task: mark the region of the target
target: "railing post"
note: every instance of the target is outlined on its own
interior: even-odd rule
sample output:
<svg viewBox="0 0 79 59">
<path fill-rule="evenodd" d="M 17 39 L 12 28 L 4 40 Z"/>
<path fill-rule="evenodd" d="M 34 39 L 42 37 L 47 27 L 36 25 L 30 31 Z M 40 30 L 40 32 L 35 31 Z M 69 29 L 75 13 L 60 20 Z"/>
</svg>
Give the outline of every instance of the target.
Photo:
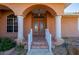
<svg viewBox="0 0 79 59">
<path fill-rule="evenodd" d="M 28 52 L 30 52 L 30 40 L 29 42 L 30 38 L 30 35 L 28 33 Z"/>
<path fill-rule="evenodd" d="M 49 50 L 51 53 L 51 35 L 50 33 L 49 40 Z"/>
</svg>

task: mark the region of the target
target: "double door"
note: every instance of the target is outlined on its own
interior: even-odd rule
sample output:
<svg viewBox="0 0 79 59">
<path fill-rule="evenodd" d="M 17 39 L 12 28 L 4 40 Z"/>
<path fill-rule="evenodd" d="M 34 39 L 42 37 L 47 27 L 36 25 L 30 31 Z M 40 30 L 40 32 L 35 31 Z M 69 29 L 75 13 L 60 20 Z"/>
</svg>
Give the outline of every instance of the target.
<svg viewBox="0 0 79 59">
<path fill-rule="evenodd" d="M 36 17 L 34 18 L 33 19 L 33 25 L 32 23 L 33 31 L 33 35 L 39 37 L 37 36 L 41 37 L 39 36 L 44 36 L 45 34 L 45 28 L 47 27 L 46 22 L 46 18 L 40 17 Z"/>
</svg>

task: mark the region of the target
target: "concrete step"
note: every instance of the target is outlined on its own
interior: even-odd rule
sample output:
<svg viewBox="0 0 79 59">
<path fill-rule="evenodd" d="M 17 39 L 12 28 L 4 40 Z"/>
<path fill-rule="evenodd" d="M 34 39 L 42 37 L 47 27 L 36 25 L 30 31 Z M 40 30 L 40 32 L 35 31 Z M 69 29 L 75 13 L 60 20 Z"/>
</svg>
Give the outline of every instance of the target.
<svg viewBox="0 0 79 59">
<path fill-rule="evenodd" d="M 43 39 L 44 40 L 39 41 L 41 40 L 37 41 L 33 41 L 32 44 L 32 48 L 48 48 L 48 46 L 47 42 Z"/>
<path fill-rule="evenodd" d="M 35 45 L 33 46 L 32 44 L 32 48 L 48 48 L 48 46 L 42 46 L 44 45 L 38 46 L 40 45 Z"/>
</svg>

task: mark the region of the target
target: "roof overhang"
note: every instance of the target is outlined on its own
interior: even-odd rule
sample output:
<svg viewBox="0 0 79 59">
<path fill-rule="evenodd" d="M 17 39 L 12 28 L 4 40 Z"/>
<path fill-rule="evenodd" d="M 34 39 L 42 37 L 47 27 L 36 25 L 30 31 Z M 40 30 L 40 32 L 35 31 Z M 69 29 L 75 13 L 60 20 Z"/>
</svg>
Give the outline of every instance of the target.
<svg viewBox="0 0 79 59">
<path fill-rule="evenodd" d="M 75 12 L 71 13 L 64 13 L 64 15 L 78 15 L 79 17 L 79 12 Z"/>
<path fill-rule="evenodd" d="M 65 3 L 65 8 L 66 8 L 71 4 L 73 3 Z"/>
</svg>

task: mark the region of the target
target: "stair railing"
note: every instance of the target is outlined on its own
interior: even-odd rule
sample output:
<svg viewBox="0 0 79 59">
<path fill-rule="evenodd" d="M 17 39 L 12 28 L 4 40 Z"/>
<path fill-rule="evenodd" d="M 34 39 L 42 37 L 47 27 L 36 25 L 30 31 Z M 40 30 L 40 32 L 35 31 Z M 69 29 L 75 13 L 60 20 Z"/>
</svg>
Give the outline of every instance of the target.
<svg viewBox="0 0 79 59">
<path fill-rule="evenodd" d="M 48 44 L 48 48 L 51 53 L 51 50 L 52 46 L 50 45 L 52 45 L 51 41 L 52 43 L 51 38 L 51 34 L 48 29 L 45 29 L 45 38 Z"/>
<path fill-rule="evenodd" d="M 30 52 L 32 44 L 33 37 L 32 36 L 32 29 L 31 29 L 28 35 L 28 52 Z"/>
</svg>

